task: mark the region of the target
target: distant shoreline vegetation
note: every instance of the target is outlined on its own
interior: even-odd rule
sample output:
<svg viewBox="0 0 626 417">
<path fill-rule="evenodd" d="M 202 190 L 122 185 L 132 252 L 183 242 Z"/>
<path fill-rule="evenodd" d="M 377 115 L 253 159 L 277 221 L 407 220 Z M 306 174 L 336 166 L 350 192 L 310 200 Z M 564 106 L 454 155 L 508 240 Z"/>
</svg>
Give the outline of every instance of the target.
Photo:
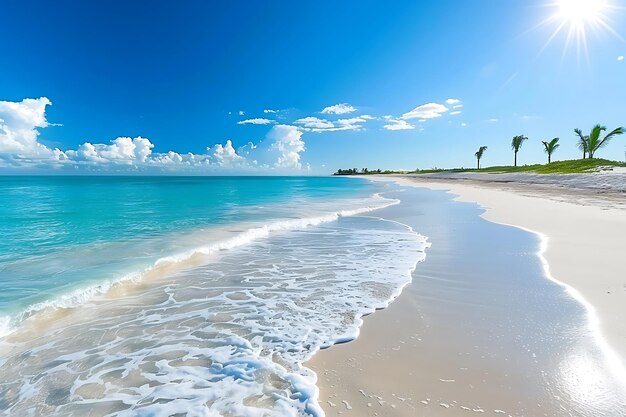
<svg viewBox="0 0 626 417">
<path fill-rule="evenodd" d="M 527 172 L 541 174 L 558 174 L 581 173 L 588 173 L 611 169 L 614 167 L 626 167 L 626 163 L 622 162 L 596 158 L 592 159 L 587 158 L 575 160 L 557 161 L 546 164 L 539 164 L 516 166 L 495 166 L 477 169 L 478 168 L 459 168 L 445 169 L 436 167 L 429 169 L 417 169 L 413 171 L 375 170 L 371 170 L 367 168 L 357 169 L 358 168 L 344 169 L 340 169 L 332 175 L 338 176 L 355 175 L 401 174 L 422 174 L 444 172 L 473 172 L 504 173 Z"/>
<path fill-rule="evenodd" d="M 541 174 L 560 174 L 593 172 L 611 169 L 615 167 L 626 167 L 626 163 L 615 161 L 595 158 L 595 153 L 609 143 L 615 137 L 626 133 L 626 128 L 618 127 L 605 134 L 607 128 L 599 124 L 595 124 L 588 135 L 584 135 L 581 129 L 573 129 L 577 139 L 576 146 L 583 152 L 582 159 L 553 162 L 552 155 L 560 146 L 560 138 L 555 137 L 549 141 L 540 141 L 547 156 L 547 164 L 538 164 L 518 166 L 518 154 L 522 147 L 523 143 L 527 141 L 528 137 L 521 135 L 517 135 L 512 138 L 511 147 L 514 153 L 514 166 L 497 166 L 481 168 L 481 160 L 489 147 L 481 145 L 474 155 L 477 160 L 477 168 L 463 168 L 443 169 L 435 168 L 423 170 L 417 169 L 413 171 L 382 171 L 378 169 L 371 171 L 367 168 L 340 169 L 332 175 L 360 175 L 383 174 L 419 174 L 443 172 L 469 172 L 474 171 L 500 173 L 529 172 Z"/>
</svg>

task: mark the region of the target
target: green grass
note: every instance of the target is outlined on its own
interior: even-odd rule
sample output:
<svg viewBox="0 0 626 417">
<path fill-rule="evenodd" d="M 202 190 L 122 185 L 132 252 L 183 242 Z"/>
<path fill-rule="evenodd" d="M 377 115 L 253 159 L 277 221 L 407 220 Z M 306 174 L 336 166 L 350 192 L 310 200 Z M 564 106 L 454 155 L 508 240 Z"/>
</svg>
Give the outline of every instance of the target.
<svg viewBox="0 0 626 417">
<path fill-rule="evenodd" d="M 478 170 L 474 168 L 465 168 L 443 169 L 435 168 L 409 172 L 405 171 L 383 171 L 378 174 L 403 174 L 409 173 L 416 174 L 422 174 L 444 172 L 475 172 L 498 173 L 505 173 L 528 172 L 542 174 L 567 174 L 592 172 L 609 167 L 626 167 L 626 163 L 603 159 L 595 158 L 593 159 L 584 159 L 561 161 L 555 161 L 549 164 L 541 164 L 518 166 L 495 166 L 482 168 Z M 371 171 L 365 174 L 377 174 L 376 172 Z M 358 175 L 364 175 L 362 172 Z"/>
<path fill-rule="evenodd" d="M 478 172 L 506 173 L 523 172 L 529 172 L 543 174 L 566 174 L 592 172 L 607 167 L 626 167 L 626 163 L 602 159 L 595 158 L 593 159 L 585 159 L 562 161 L 555 161 L 549 164 L 541 164 L 520 166 L 516 167 L 510 166 L 504 166 L 486 167 Z M 474 169 L 471 171 L 478 171 Z"/>
<path fill-rule="evenodd" d="M 414 173 L 421 174 L 443 172 L 475 172 L 498 173 L 505 173 L 528 172 L 542 174 L 567 174 L 593 172 L 600 169 L 608 167 L 626 167 L 626 163 L 603 159 L 595 158 L 593 159 L 585 159 L 561 161 L 555 161 L 549 164 L 541 164 L 518 166 L 496 166 L 481 168 L 480 170 L 474 169 L 435 169 L 414 171 Z"/>
</svg>

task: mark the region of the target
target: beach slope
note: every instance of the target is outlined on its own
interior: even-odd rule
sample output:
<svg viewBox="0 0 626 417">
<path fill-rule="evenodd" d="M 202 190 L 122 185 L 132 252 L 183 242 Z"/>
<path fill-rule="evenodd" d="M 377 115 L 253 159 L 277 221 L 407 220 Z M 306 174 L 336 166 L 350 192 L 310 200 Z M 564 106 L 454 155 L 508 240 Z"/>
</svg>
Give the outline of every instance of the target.
<svg viewBox="0 0 626 417">
<path fill-rule="evenodd" d="M 497 361 L 485 354 L 469 359 L 471 347 L 466 346 L 471 336 L 457 343 L 469 352 L 462 361 L 450 347 L 462 327 L 444 318 L 434 330 L 432 317 L 423 319 L 424 304 L 438 297 L 442 317 L 457 307 L 452 304 L 446 306 L 446 297 L 415 286 L 415 282 L 387 309 L 367 318 L 357 341 L 322 351 L 308 365 L 318 373 L 321 403 L 327 414 L 406 416 L 415 415 L 416 410 L 424 410 L 431 416 L 452 415 L 460 409 L 497 415 L 505 409 L 532 413 L 523 403 L 539 393 L 530 388 L 529 379 L 522 375 L 523 361 L 514 364 L 514 357 L 504 359 L 504 369 L 490 369 Z M 626 264 L 626 211 L 623 192 L 606 187 L 587 186 L 581 188 L 556 182 L 541 184 L 515 181 L 515 174 L 510 174 L 502 181 L 491 181 L 498 177 L 472 178 L 439 178 L 423 175 L 367 176 L 373 180 L 393 181 L 402 185 L 448 191 L 458 201 L 476 204 L 484 210 L 482 217 L 490 222 L 513 226 L 535 235 L 538 243 L 534 255 L 543 269 L 539 275 L 560 287 L 571 303 L 578 304 L 582 318 L 578 337 L 587 339 L 613 381 L 617 390 L 623 393 L 625 381 L 626 335 Z M 595 407 L 591 392 L 601 398 L 605 383 L 594 384 L 591 369 L 572 378 L 571 397 L 559 399 L 565 407 Z M 605 406 L 604 412 L 618 406 L 613 403 L 579 415 L 591 415 Z M 518 386 L 513 389 L 511 374 L 520 373 Z M 443 264 L 454 262 L 454 257 L 448 254 L 446 259 L 431 261 Z M 427 253 L 426 265 L 418 267 L 418 273 L 431 262 Z M 568 384 L 568 373 L 564 370 L 563 385 Z M 482 398 L 490 407 L 477 405 Z M 433 282 L 443 277 L 425 276 Z M 570 364 L 571 358 L 560 363 Z M 562 365 L 556 364 L 553 373 Z M 468 320 L 466 327 L 474 325 Z"/>
</svg>

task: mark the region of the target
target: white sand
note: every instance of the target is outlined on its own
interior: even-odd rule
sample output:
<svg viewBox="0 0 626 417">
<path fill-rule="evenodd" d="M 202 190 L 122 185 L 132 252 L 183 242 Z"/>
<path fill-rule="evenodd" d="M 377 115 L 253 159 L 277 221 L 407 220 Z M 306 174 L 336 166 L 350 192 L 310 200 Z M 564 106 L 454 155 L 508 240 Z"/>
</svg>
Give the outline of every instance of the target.
<svg viewBox="0 0 626 417">
<path fill-rule="evenodd" d="M 483 218 L 496 223 L 512 225 L 541 235 L 544 243 L 541 255 L 550 278 L 565 286 L 570 294 L 585 306 L 588 312 L 590 329 L 618 378 L 626 385 L 626 210 L 624 206 L 626 194 L 620 193 L 601 195 L 571 188 L 563 189 L 552 187 L 534 189 L 532 185 L 522 184 L 500 184 L 491 182 L 432 179 L 423 179 L 418 176 L 398 176 L 393 179 L 402 184 L 437 189 L 445 189 L 458 196 L 456 201 L 475 202 L 486 209 Z M 613 179 L 618 185 L 618 190 L 626 186 L 626 175 L 620 174 L 621 178 Z M 518 174 L 508 174 L 505 181 L 515 181 Z M 584 178 L 576 181 L 586 185 L 591 180 Z M 376 177 L 380 180 L 389 179 L 384 177 Z"/>
<path fill-rule="evenodd" d="M 486 209 L 483 217 L 492 222 L 511 225 L 536 233 L 542 237 L 542 247 L 539 255 L 548 277 L 566 288 L 569 294 L 586 308 L 591 335 L 618 381 L 626 389 L 626 206 L 626 194 L 617 191 L 626 184 L 626 174 L 611 179 L 608 186 L 593 186 L 598 177 L 568 178 L 568 185 L 546 177 L 541 185 L 526 183 L 530 178 L 513 174 L 494 182 L 492 176 L 458 180 L 416 176 L 367 176 L 371 179 L 400 182 L 404 185 L 449 190 L 459 201 L 474 202 Z M 410 286 L 389 308 L 367 317 L 358 340 L 336 346 L 317 354 L 307 365 L 318 373 L 321 404 L 327 415 L 343 415 L 405 417 L 418 415 L 445 416 L 484 414 L 499 415 L 505 410 L 519 409 L 523 401 L 537 401 L 526 397 L 525 389 L 508 390 L 509 378 L 489 368 L 489 361 L 481 362 L 447 349 L 447 329 L 431 328 L 421 318 L 420 307 L 415 300 L 414 288 Z M 537 409 L 527 410 L 523 415 L 553 415 L 560 408 L 546 409 L 536 403 Z M 515 364 L 511 364 L 510 372 L 516 372 Z M 577 378 L 586 379 L 583 372 Z M 425 332 L 430 337 L 421 339 Z M 581 387 L 590 386 L 583 381 Z"/>
</svg>

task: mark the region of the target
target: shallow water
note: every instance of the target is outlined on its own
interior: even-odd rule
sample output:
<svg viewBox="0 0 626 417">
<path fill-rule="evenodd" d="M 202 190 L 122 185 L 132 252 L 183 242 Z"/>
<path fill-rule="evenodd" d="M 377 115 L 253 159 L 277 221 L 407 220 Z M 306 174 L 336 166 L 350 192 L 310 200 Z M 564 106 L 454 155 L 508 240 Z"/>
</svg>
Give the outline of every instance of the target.
<svg viewBox="0 0 626 417">
<path fill-rule="evenodd" d="M 570 296 L 565 288 L 547 278 L 538 252 L 541 244 L 539 236 L 514 227 L 495 224 L 478 217 L 485 211 L 475 204 L 451 202 L 452 196 L 442 191 L 408 188 L 402 192 L 385 194 L 391 198 L 401 199 L 402 203 L 377 211 L 377 215 L 402 222 L 427 235 L 432 243 L 426 259 L 413 274 L 413 282 L 404 291 L 402 297 L 414 306 L 414 336 L 418 338 L 409 372 L 419 376 L 410 383 L 416 409 L 429 415 L 457 415 L 468 410 L 462 408 L 506 411 L 505 415 L 522 416 L 626 416 L 626 389 L 594 339 L 585 308 Z M 417 400 L 431 399 L 426 406 Z M 451 405 L 449 411 L 439 403 Z"/>
<path fill-rule="evenodd" d="M 56 279 L 63 277 L 85 297 L 63 305 L 63 290 L 34 279 L 24 294 L 29 303 L 31 290 L 40 284 L 55 302 L 24 316 L 0 342 L 0 411 L 1 415 L 116 416 L 260 416 L 323 415 L 317 400 L 316 375 L 303 364 L 321 348 L 356 338 L 362 317 L 388 304 L 411 279 L 410 271 L 428 254 L 412 275 L 414 281 L 402 294 L 419 308 L 411 323 L 419 353 L 396 370 L 413 376 L 402 388 L 425 398 L 438 398 L 452 407 L 412 402 L 429 415 L 456 415 L 462 406 L 513 415 L 619 416 L 624 408 L 624 391 L 612 374 L 590 334 L 585 310 L 559 286 L 547 280 L 537 255 L 538 237 L 515 228 L 493 224 L 478 217 L 482 210 L 473 205 L 452 202 L 444 192 L 375 185 L 352 179 L 320 186 L 326 192 L 312 191 L 316 182 L 272 183 L 276 187 L 289 189 L 299 198 L 240 204 L 234 198 L 228 212 L 211 223 L 201 216 L 190 226 L 130 237 L 123 234 L 104 243 L 90 238 L 100 226 L 85 234 L 86 241 L 57 248 L 50 257 L 47 245 L 32 247 L 25 264 L 6 248 L 3 275 L 20 265 L 44 265 L 51 259 Z M 128 270 L 139 271 L 139 276 L 88 292 L 82 286 L 103 279 L 90 272 L 106 270 L 112 281 Z M 20 307 L 20 298 L 6 297 L 7 311 Z M 187 218 L 196 208 L 186 207 L 173 217 Z M 18 269 L 26 278 L 28 269 Z"/>
<path fill-rule="evenodd" d="M 173 177 L 0 177 L 0 255 L 0 335 L 5 334 L 34 312 L 50 306 L 67 307 L 85 302 L 93 295 L 107 290 L 111 284 L 121 280 L 137 279 L 164 259 L 177 260 L 194 255 L 195 251 L 208 252 L 211 245 L 239 236 L 239 244 L 264 234 L 267 228 L 287 228 L 326 220 L 343 212 L 382 206 L 390 202 L 372 196 L 378 188 L 363 181 L 353 181 L 343 178 Z"/>
<path fill-rule="evenodd" d="M 138 280 L 119 283 L 71 308 L 47 308 L 27 317 L 0 342 L 0 409 L 5 415 L 120 416 L 218 415 L 257 416 L 322 415 L 316 400 L 315 375 L 301 364 L 319 349 L 357 337 L 361 317 L 387 305 L 410 280 L 410 272 L 424 256 L 425 238 L 402 224 L 357 214 L 371 210 L 367 204 L 389 205 L 396 200 L 367 197 L 333 202 L 335 211 L 326 213 L 312 197 L 307 201 L 306 214 L 316 213 L 315 217 L 284 218 L 261 227 L 232 231 L 209 250 L 192 249 L 191 255 L 184 251 L 160 259 L 155 268 Z M 338 217 L 336 206 L 345 207 Z"/>
</svg>

